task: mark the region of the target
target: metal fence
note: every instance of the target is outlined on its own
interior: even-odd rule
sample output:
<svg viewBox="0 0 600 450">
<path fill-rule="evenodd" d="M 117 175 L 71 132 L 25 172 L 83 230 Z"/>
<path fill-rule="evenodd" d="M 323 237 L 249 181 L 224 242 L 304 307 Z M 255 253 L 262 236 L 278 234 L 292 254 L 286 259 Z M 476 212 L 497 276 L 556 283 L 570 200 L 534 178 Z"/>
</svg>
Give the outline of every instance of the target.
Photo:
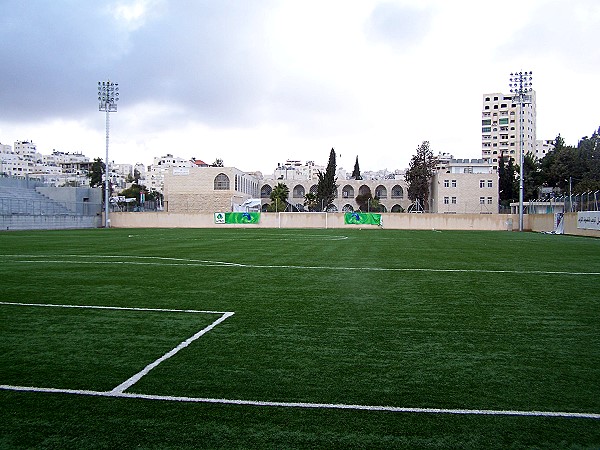
<svg viewBox="0 0 600 450">
<path fill-rule="evenodd" d="M 138 202 L 124 202 L 110 203 L 109 208 L 109 212 L 149 212 L 166 211 L 166 207 L 164 207 L 162 202 L 156 201 L 146 201 L 141 204 L 136 203 Z"/>
<path fill-rule="evenodd" d="M 20 215 L 70 215 L 93 216 L 101 213 L 101 205 L 96 203 L 84 202 L 59 202 L 47 200 L 7 198 L 0 198 L 0 214 L 7 215 L 17 214 Z"/>
</svg>

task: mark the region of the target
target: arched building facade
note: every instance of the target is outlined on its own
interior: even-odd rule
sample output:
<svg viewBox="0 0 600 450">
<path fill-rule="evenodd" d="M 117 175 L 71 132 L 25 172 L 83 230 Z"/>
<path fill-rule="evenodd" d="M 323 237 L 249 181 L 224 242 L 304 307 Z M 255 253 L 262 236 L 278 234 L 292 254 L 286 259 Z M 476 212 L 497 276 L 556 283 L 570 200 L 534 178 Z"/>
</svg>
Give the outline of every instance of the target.
<svg viewBox="0 0 600 450">
<path fill-rule="evenodd" d="M 380 180 L 338 180 L 336 196 L 331 204 L 326 205 L 329 212 L 349 212 L 358 210 L 360 206 L 356 201 L 357 195 L 365 195 L 378 198 L 385 212 L 401 212 L 406 210 L 411 203 L 407 195 L 407 185 L 404 180 L 390 179 Z M 261 202 L 263 211 L 270 202 L 270 195 L 274 187 L 280 183 L 284 184 L 288 187 L 290 194 L 287 201 L 298 209 L 304 208 L 305 196 L 308 192 L 316 194 L 317 190 L 317 180 L 261 180 L 260 191 Z M 369 209 L 368 203 L 365 209 Z"/>
</svg>

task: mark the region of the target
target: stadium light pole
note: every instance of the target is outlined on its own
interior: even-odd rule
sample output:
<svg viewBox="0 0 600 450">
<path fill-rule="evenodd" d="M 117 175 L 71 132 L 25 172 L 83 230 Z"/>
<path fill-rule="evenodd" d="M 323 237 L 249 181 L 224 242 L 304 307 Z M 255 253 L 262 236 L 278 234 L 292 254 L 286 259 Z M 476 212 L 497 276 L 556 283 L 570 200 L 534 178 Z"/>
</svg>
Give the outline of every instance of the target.
<svg viewBox="0 0 600 450">
<path fill-rule="evenodd" d="M 524 144 L 523 146 L 524 135 L 523 108 L 524 104 L 531 101 L 531 95 L 529 94 L 532 90 L 532 72 L 522 71 L 510 73 L 510 91 L 519 101 L 519 134 L 520 172 L 519 195 L 519 231 L 523 231 L 523 210 L 524 188 Z"/>
<path fill-rule="evenodd" d="M 117 103 L 119 99 L 119 89 L 118 84 L 108 80 L 106 81 L 98 82 L 98 91 L 99 111 L 106 111 L 106 149 L 105 172 L 105 227 L 109 228 L 109 202 L 110 198 L 109 181 L 109 122 L 109 112 L 117 112 Z"/>
</svg>

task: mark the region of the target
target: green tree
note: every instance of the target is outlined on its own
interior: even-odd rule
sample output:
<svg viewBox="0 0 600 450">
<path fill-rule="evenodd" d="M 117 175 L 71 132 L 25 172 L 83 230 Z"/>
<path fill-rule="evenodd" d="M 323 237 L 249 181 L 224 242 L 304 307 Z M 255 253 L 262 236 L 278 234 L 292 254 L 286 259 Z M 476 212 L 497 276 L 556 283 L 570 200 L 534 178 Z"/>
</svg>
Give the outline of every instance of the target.
<svg viewBox="0 0 600 450">
<path fill-rule="evenodd" d="M 434 174 L 436 161 L 430 148 L 429 141 L 423 141 L 421 145 L 417 148 L 417 153 L 411 159 L 408 169 L 405 174 L 405 179 L 408 185 L 408 198 L 414 202 L 418 200 L 422 203 L 423 208 L 427 208 L 429 197 L 429 192 L 431 180 Z"/>
<path fill-rule="evenodd" d="M 336 167 L 336 155 L 333 147 L 330 152 L 328 164 L 325 173 L 319 171 L 317 172 L 318 180 L 316 198 L 316 210 L 321 211 L 326 210 L 327 206 L 334 200 L 336 191 L 338 187 L 336 184 L 337 178 L 335 177 Z"/>
<path fill-rule="evenodd" d="M 524 156 L 524 167 L 523 173 L 524 179 L 523 183 L 524 189 L 524 201 L 528 201 L 533 200 L 539 197 L 539 189 L 542 185 L 539 168 L 539 164 L 534 154 L 528 151 Z"/>
<path fill-rule="evenodd" d="M 88 172 L 88 176 L 90 179 L 90 187 L 97 187 L 102 186 L 103 182 L 103 175 L 105 171 L 105 165 L 101 158 L 95 158 L 92 164 L 90 171 Z"/>
<path fill-rule="evenodd" d="M 315 209 L 317 204 L 316 197 L 317 199 L 316 194 L 310 192 L 304 195 L 304 205 L 310 212 L 315 211 Z"/>
<path fill-rule="evenodd" d="M 576 147 L 565 145 L 564 141 L 559 134 L 554 143 L 554 149 L 543 158 L 540 163 L 540 173 L 539 182 L 547 186 L 557 187 L 567 194 L 571 185 L 573 194 L 595 191 L 600 189 L 600 128 L 589 137 L 585 136 L 581 139 Z"/>
<path fill-rule="evenodd" d="M 139 181 L 141 177 L 141 175 L 138 169 L 134 169 L 134 175 L 133 173 L 134 182 L 137 184 L 139 184 Z"/>
<path fill-rule="evenodd" d="M 272 202 L 269 206 L 268 209 L 269 212 L 281 212 L 286 210 L 288 204 L 287 200 L 289 196 L 289 189 L 287 185 L 283 183 L 278 183 L 273 189 L 270 195 L 270 198 Z"/>
<path fill-rule="evenodd" d="M 353 171 L 351 177 L 351 179 L 358 180 L 362 180 L 362 177 L 360 171 L 358 157 L 357 155 Z"/>
<path fill-rule="evenodd" d="M 359 210 L 363 212 L 382 212 L 383 208 L 378 197 L 372 197 L 372 194 L 369 192 L 365 194 L 359 194 L 355 199 L 359 207 Z"/>
<path fill-rule="evenodd" d="M 216 158 L 214 162 L 213 162 L 211 166 L 214 167 L 223 167 L 223 159 L 219 158 Z"/>
<path fill-rule="evenodd" d="M 509 194 L 507 187 L 507 175 L 506 158 L 502 152 L 498 161 L 498 175 L 499 179 L 498 183 L 499 197 L 499 201 L 500 205 L 504 207 L 508 206 L 507 201 L 510 199 Z"/>
</svg>

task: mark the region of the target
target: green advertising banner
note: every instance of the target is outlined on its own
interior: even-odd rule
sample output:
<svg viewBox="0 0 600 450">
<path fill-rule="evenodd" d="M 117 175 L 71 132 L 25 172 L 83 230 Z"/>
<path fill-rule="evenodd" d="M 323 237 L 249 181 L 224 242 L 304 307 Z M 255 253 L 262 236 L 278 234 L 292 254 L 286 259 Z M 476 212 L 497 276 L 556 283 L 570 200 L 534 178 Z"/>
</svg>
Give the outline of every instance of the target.
<svg viewBox="0 0 600 450">
<path fill-rule="evenodd" d="M 232 224 L 255 224 L 259 223 L 260 219 L 260 212 L 220 212 L 214 214 L 215 223 L 219 224 L 223 224 L 227 223 Z"/>
<path fill-rule="evenodd" d="M 381 214 L 372 213 L 352 212 L 347 212 L 344 217 L 345 221 L 345 224 L 371 225 L 376 225 L 381 226 Z"/>
</svg>

